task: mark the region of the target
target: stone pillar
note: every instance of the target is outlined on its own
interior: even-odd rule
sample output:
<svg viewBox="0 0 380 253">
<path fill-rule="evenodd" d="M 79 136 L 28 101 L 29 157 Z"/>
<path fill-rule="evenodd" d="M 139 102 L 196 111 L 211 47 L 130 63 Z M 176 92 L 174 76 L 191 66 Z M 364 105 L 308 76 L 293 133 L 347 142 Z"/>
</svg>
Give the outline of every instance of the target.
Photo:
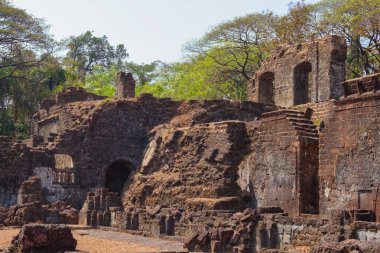
<svg viewBox="0 0 380 253">
<path fill-rule="evenodd" d="M 97 214 L 97 225 L 99 226 L 103 226 L 103 212 L 102 211 L 98 211 Z"/>
<path fill-rule="evenodd" d="M 89 192 L 81 210 L 79 215 L 80 217 L 80 224 L 85 225 L 90 225 L 94 227 L 101 226 L 110 226 L 111 224 L 114 226 L 119 226 L 122 219 L 119 217 L 118 213 L 121 213 L 121 203 L 116 193 L 109 192 L 108 188 L 98 188 L 93 192 Z M 110 204 L 116 204 L 116 206 L 110 206 Z"/>
<path fill-rule="evenodd" d="M 111 224 L 111 215 L 110 211 L 104 211 L 103 214 L 103 226 L 110 226 Z"/>
<path fill-rule="evenodd" d="M 118 71 L 115 83 L 115 97 L 118 98 L 134 98 L 135 96 L 135 81 L 131 73 L 119 72 Z"/>
<path fill-rule="evenodd" d="M 131 219 L 131 230 L 138 230 L 139 226 L 139 217 L 138 213 L 134 212 L 132 212 Z"/>
<path fill-rule="evenodd" d="M 159 219 L 159 235 L 166 235 L 166 216 L 164 215 L 160 215 L 158 219 Z"/>
<path fill-rule="evenodd" d="M 93 210 L 91 213 L 91 221 L 90 223 L 91 227 L 97 227 L 98 223 L 97 225 L 97 211 Z"/>
<path fill-rule="evenodd" d="M 126 212 L 125 220 L 126 218 L 125 228 L 128 230 L 132 230 L 132 215 L 129 211 L 127 214 Z"/>
<path fill-rule="evenodd" d="M 100 188 L 99 191 L 100 199 L 99 206 L 99 210 L 102 210 L 103 211 L 108 209 L 107 203 L 108 189 L 106 188 Z"/>
<path fill-rule="evenodd" d="M 174 236 L 175 234 L 175 222 L 174 218 L 170 215 L 168 214 L 166 217 L 166 233 L 167 235 Z"/>
</svg>

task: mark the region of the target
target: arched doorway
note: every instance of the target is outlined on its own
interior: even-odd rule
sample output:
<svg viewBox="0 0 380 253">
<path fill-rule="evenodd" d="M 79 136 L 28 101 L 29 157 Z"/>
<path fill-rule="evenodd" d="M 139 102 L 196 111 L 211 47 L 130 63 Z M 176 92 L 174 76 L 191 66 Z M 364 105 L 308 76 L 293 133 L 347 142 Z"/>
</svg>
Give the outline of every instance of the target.
<svg viewBox="0 0 380 253">
<path fill-rule="evenodd" d="M 274 104 L 274 88 L 275 74 L 272 72 L 266 72 L 259 76 L 259 97 L 258 101 L 262 103 L 270 104 Z"/>
<path fill-rule="evenodd" d="M 125 183 L 134 169 L 134 168 L 132 164 L 126 161 L 120 160 L 114 162 L 107 168 L 106 175 L 106 180 L 105 184 L 106 188 L 108 188 L 110 192 L 115 192 L 121 195 Z"/>
<path fill-rule="evenodd" d="M 313 82 L 312 81 L 312 66 L 310 62 L 303 62 L 299 64 L 294 68 L 294 105 L 304 104 L 310 102 L 311 102 L 311 86 Z"/>
</svg>

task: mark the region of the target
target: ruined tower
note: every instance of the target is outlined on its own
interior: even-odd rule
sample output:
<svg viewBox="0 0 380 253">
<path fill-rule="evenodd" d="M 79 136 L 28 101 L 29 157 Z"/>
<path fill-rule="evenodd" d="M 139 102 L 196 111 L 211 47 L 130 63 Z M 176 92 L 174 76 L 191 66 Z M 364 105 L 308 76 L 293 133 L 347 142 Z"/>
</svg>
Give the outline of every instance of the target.
<svg viewBox="0 0 380 253">
<path fill-rule="evenodd" d="M 330 36 L 317 40 L 304 43 L 279 46 L 263 64 L 249 83 L 249 96 L 251 101 L 287 107 L 302 104 L 321 102 L 331 99 L 339 99 L 344 93 L 341 83 L 345 80 L 345 64 L 347 48 L 344 38 L 336 36 Z"/>
<path fill-rule="evenodd" d="M 135 81 L 131 73 L 119 72 L 118 71 L 115 83 L 115 88 L 116 92 L 115 93 L 115 97 L 120 98 L 131 98 L 135 97 Z"/>
</svg>

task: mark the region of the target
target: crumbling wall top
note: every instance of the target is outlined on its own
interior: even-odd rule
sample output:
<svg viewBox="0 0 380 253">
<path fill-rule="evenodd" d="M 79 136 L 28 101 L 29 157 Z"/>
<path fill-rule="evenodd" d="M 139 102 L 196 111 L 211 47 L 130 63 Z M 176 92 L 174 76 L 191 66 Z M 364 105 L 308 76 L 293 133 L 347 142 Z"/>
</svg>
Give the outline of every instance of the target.
<svg viewBox="0 0 380 253">
<path fill-rule="evenodd" d="M 358 78 L 348 80 L 342 83 L 344 90 L 344 96 L 346 97 L 354 95 L 358 96 L 364 93 L 371 92 L 376 92 L 380 90 L 380 73 L 376 73 L 374 74 Z"/>
<path fill-rule="evenodd" d="M 69 87 L 56 94 L 56 104 L 60 105 L 69 103 L 73 102 L 86 101 L 92 101 L 105 99 L 106 97 L 97 95 L 86 91 L 84 88 L 78 87 Z"/>
<path fill-rule="evenodd" d="M 45 110 L 48 114 L 52 107 L 56 106 L 63 105 L 74 102 L 89 101 L 93 101 L 105 99 L 107 97 L 97 95 L 93 93 L 87 92 L 84 88 L 80 87 L 69 87 L 57 93 L 54 99 L 43 99 L 40 103 L 40 110 Z"/>
</svg>

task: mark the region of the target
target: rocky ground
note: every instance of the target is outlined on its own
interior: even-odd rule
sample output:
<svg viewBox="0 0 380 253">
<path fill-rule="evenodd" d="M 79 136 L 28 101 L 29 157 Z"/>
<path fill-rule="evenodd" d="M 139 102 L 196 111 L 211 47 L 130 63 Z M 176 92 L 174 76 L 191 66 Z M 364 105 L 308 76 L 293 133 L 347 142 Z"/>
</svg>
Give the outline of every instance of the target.
<svg viewBox="0 0 380 253">
<path fill-rule="evenodd" d="M 148 252 L 183 251 L 182 244 L 165 240 L 155 239 L 132 235 L 124 233 L 113 232 L 97 230 L 74 230 L 73 232 L 74 238 L 78 241 L 77 250 L 86 252 L 97 253 L 106 253 L 141 252 Z M 19 229 L 8 229 L 4 230 L 0 229 L 0 252 L 2 252 L 7 247 L 8 247 L 13 237 L 19 233 Z"/>
</svg>

